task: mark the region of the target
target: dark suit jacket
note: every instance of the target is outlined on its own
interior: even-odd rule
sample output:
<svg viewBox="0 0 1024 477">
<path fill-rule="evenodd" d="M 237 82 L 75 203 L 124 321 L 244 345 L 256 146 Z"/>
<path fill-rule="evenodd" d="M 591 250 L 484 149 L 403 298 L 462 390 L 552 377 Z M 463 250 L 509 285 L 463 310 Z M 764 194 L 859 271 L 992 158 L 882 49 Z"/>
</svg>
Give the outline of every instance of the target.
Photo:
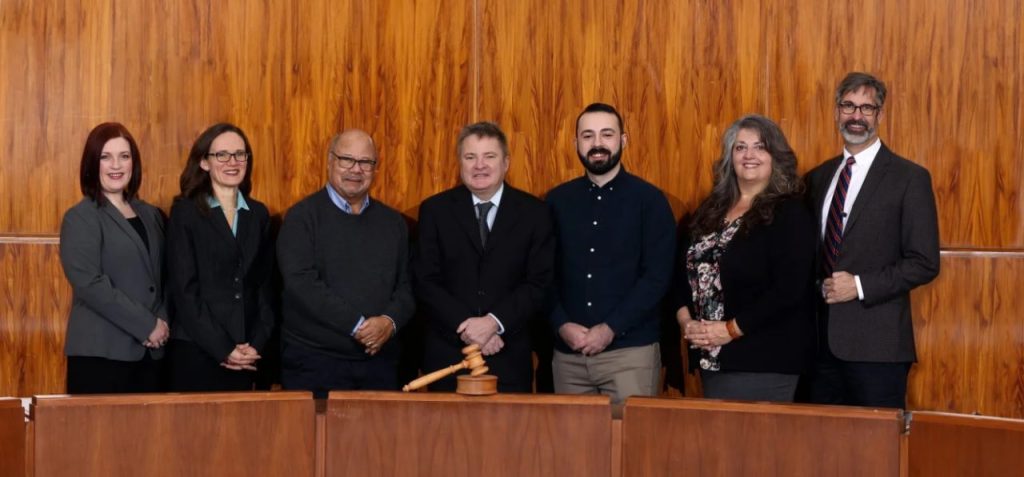
<svg viewBox="0 0 1024 477">
<path fill-rule="evenodd" d="M 940 265 L 937 212 L 929 172 L 922 167 L 894 154 L 883 144 L 870 169 L 848 217 L 841 252 L 834 270 L 859 275 L 865 299 L 827 306 L 827 344 L 834 355 L 842 360 L 876 362 L 911 362 L 916 360 L 916 355 L 911 315 L 910 292 L 913 288 L 928 283 L 938 275 Z M 818 222 L 819 252 L 817 256 L 820 261 L 822 210 L 831 181 L 843 158 L 842 154 L 808 172 L 809 204 Z"/>
<path fill-rule="evenodd" d="M 814 327 L 814 219 L 800 199 L 790 198 L 776 205 L 772 223 L 753 227 L 745 234 L 742 230 L 732 238 L 720 259 L 720 278 L 723 290 L 725 319 L 735 319 L 744 336 L 724 346 L 719 356 L 721 368 L 726 371 L 768 372 L 798 374 L 805 370 L 813 351 Z M 675 293 L 678 306 L 692 306 L 692 290 L 688 281 L 686 269 L 687 251 L 691 242 L 689 233 L 683 233 L 676 266 Z M 690 350 L 691 369 L 699 363 L 699 351 Z"/>
<path fill-rule="evenodd" d="M 538 199 L 506 184 L 486 246 L 481 246 L 477 220 L 470 191 L 462 185 L 428 198 L 421 204 L 419 218 L 419 236 L 414 261 L 415 292 L 427 325 L 424 365 L 426 370 L 444 367 L 462 360 L 461 349 L 464 345 L 455 331 L 466 318 L 493 313 L 504 325 L 504 348 L 496 355 L 485 357 L 491 373 L 498 376 L 500 389 L 525 392 L 531 391 L 532 364 L 528 322 L 541 315 L 546 294 L 553 278 L 554 244 L 550 214 L 545 204 Z M 454 379 L 432 387 L 443 390 L 454 385 Z"/>
<path fill-rule="evenodd" d="M 144 224 L 150 246 L 148 250 L 136 231 L 117 209 L 109 204 L 98 206 L 91 198 L 85 198 L 65 213 L 61 227 L 60 256 L 64 271 L 74 293 L 66 336 L 65 353 L 69 356 L 91 356 L 123 361 L 137 361 L 143 358 L 147 350 L 142 344 L 154 329 L 158 317 L 168 320 L 163 287 L 164 227 L 163 218 L 158 209 L 140 200 L 131 200 L 131 205 Z M 162 358 L 163 348 L 149 351 L 153 358 Z"/>
<path fill-rule="evenodd" d="M 172 207 L 168 228 L 168 276 L 170 293 L 175 315 L 171 331 L 171 338 L 194 342 L 217 362 L 224 361 L 237 344 L 247 342 L 261 352 L 274 326 L 271 281 L 273 269 L 274 251 L 269 232 L 269 215 L 265 206 L 252 198 L 245 197 L 250 210 L 238 210 L 237 237 L 233 236 L 221 208 L 211 209 L 205 216 L 191 199 L 176 199 Z"/>
</svg>

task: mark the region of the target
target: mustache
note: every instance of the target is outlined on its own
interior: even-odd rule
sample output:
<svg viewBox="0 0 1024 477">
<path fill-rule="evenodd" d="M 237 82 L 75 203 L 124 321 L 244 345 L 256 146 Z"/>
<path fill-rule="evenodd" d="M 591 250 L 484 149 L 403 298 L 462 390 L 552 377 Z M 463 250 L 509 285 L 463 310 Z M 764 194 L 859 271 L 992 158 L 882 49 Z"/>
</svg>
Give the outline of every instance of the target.
<svg viewBox="0 0 1024 477">
<path fill-rule="evenodd" d="M 856 125 L 860 126 L 867 130 L 870 129 L 866 121 L 857 119 L 851 119 L 843 123 L 843 129 L 847 129 L 851 126 Z"/>
<path fill-rule="evenodd" d="M 612 152 L 608 149 L 600 146 L 598 146 L 591 149 L 586 153 L 588 158 L 594 155 L 599 154 L 604 154 L 610 157 Z"/>
</svg>

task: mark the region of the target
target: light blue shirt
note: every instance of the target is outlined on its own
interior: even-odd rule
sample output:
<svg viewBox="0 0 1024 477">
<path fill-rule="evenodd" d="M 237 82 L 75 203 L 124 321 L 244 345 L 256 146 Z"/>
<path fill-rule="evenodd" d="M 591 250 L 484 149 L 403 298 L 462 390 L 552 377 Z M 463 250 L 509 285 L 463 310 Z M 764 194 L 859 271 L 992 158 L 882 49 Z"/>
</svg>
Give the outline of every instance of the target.
<svg viewBox="0 0 1024 477">
<path fill-rule="evenodd" d="M 236 196 L 236 210 L 250 210 L 248 205 L 241 191 L 239 189 Z M 221 204 L 215 196 L 211 194 L 208 198 L 208 206 L 212 209 L 221 207 Z M 237 237 L 237 232 L 238 216 L 237 212 L 234 221 L 230 224 L 232 235 Z"/>
<path fill-rule="evenodd" d="M 341 210 L 345 213 L 353 216 L 355 213 L 349 202 L 342 197 L 329 183 L 326 187 L 331 201 Z M 367 193 L 362 202 L 361 213 L 367 208 L 370 202 L 369 196 Z"/>
</svg>

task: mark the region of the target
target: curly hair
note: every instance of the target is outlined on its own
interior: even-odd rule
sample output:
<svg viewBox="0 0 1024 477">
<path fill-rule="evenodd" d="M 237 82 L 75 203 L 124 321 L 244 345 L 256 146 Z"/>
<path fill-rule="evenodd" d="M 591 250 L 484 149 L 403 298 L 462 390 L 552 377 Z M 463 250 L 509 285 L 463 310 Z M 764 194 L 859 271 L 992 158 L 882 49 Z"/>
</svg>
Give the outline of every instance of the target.
<svg viewBox="0 0 1024 477">
<path fill-rule="evenodd" d="M 772 170 L 767 186 L 755 197 L 740 226 L 740 232 L 746 232 L 755 226 L 770 224 L 774 217 L 775 206 L 784 199 L 801 194 L 803 190 L 803 184 L 797 176 L 797 158 L 778 125 L 766 117 L 759 115 L 747 115 L 734 122 L 723 135 L 721 155 L 714 165 L 715 176 L 711 193 L 702 202 L 694 212 L 690 227 L 693 237 L 699 237 L 720 230 L 729 210 L 740 198 L 740 192 L 734 169 L 732 151 L 740 130 L 749 130 L 755 132 L 771 157 Z"/>
</svg>

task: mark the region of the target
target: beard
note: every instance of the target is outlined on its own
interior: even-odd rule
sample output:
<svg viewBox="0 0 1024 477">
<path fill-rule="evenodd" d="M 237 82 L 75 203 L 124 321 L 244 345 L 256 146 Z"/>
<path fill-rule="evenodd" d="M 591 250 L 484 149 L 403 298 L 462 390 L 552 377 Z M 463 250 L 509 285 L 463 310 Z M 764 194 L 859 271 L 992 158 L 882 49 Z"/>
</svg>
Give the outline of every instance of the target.
<svg viewBox="0 0 1024 477">
<path fill-rule="evenodd" d="M 598 146 L 589 150 L 586 155 L 582 154 L 577 151 L 580 161 L 588 172 L 595 175 L 602 175 L 614 169 L 619 163 L 621 159 L 622 150 L 621 146 L 614 154 L 609 150 L 603 147 Z M 604 163 L 593 163 L 590 158 L 597 154 L 605 154 L 608 158 Z"/>
<path fill-rule="evenodd" d="M 869 126 L 867 122 L 862 120 L 852 119 L 841 124 L 839 129 L 841 134 L 846 142 L 850 144 L 857 145 L 863 144 L 874 135 L 876 129 Z M 857 133 L 851 132 L 848 128 L 852 125 L 858 125 L 864 128 L 863 133 Z"/>
</svg>

